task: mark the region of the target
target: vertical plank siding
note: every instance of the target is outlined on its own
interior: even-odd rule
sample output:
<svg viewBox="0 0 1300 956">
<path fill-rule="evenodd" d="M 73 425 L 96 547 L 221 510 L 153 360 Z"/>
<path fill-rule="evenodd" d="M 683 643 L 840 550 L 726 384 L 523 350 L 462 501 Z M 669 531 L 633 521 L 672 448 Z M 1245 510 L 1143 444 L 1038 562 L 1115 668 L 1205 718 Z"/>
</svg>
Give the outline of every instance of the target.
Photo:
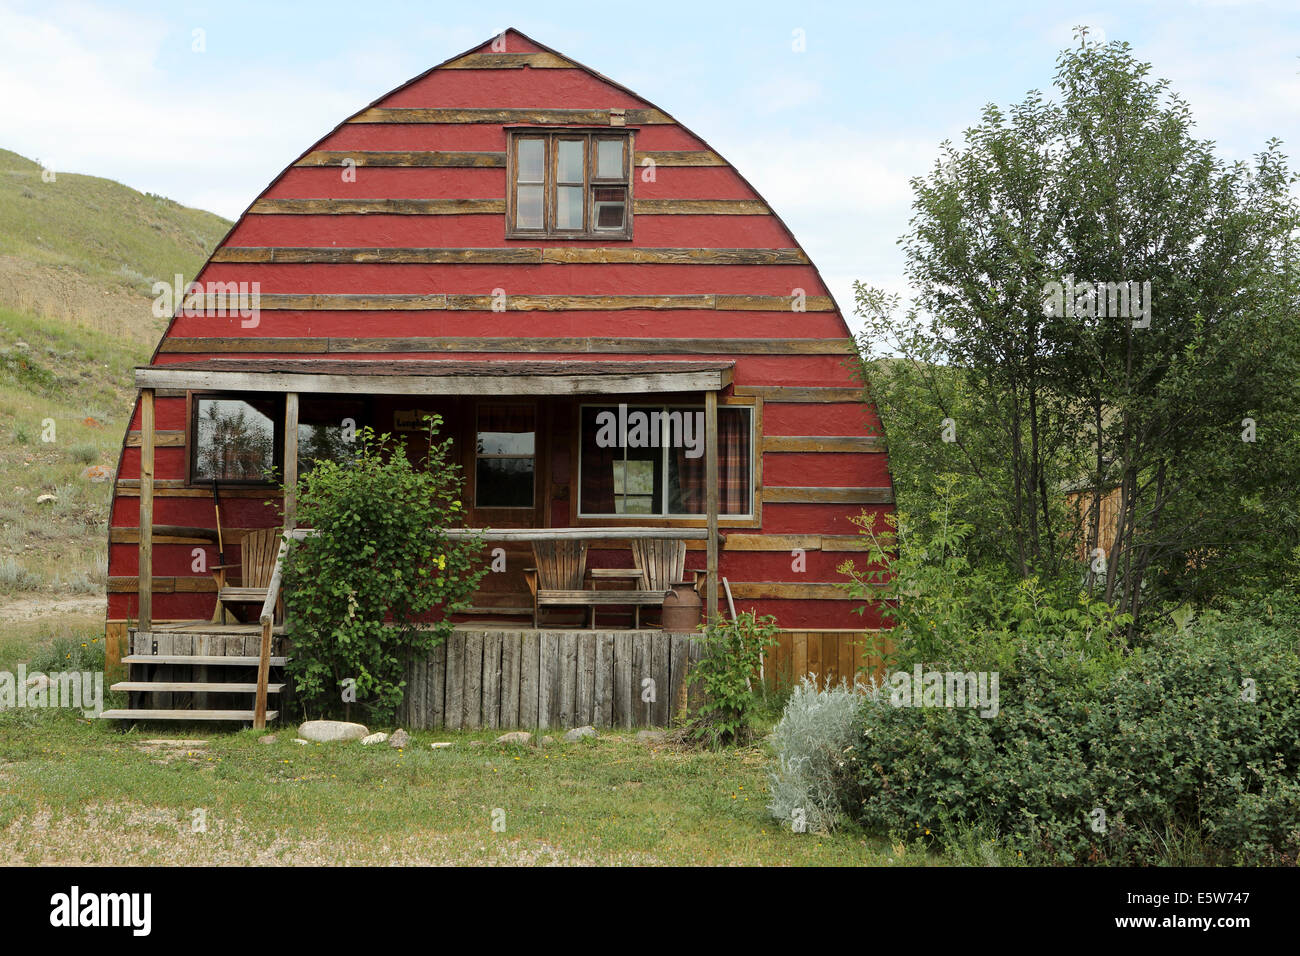
<svg viewBox="0 0 1300 956">
<path fill-rule="evenodd" d="M 585 725 L 606 728 L 669 726 L 703 703 L 701 688 L 687 681 L 692 667 L 703 656 L 703 642 L 693 636 L 655 631 L 581 632 L 556 631 L 460 630 L 427 657 L 413 660 L 407 670 L 407 693 L 398 720 L 414 729 L 525 729 L 558 730 Z M 864 631 L 784 632 L 766 657 L 764 675 L 769 692 L 788 691 L 794 675 L 807 673 L 807 649 L 815 646 L 818 665 L 811 673 L 818 686 L 882 676 L 881 663 Z"/>
</svg>

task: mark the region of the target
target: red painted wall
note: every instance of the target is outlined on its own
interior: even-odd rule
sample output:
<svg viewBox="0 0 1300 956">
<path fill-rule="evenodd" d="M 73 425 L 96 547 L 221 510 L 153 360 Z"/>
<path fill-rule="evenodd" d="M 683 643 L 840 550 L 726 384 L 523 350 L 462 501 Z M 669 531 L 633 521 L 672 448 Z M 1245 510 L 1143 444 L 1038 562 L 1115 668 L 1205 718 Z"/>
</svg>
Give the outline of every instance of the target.
<svg viewBox="0 0 1300 956">
<path fill-rule="evenodd" d="M 246 357 L 276 357 L 274 338 L 536 337 L 625 337 L 651 339 L 801 338 L 845 340 L 849 332 L 839 312 L 630 311 L 478 312 L 444 310 L 377 312 L 264 310 L 256 327 L 244 328 L 237 317 L 176 317 L 168 328 L 163 348 L 189 338 L 250 339 Z M 497 287 L 511 294 L 654 295 L 719 294 L 788 296 L 797 287 L 811 296 L 828 294 L 813 265 L 548 264 L 544 265 L 272 264 L 209 263 L 196 279 L 200 282 L 259 282 L 262 295 L 317 293 L 384 294 L 488 294 Z M 503 214 L 444 215 L 325 214 L 295 215 L 245 213 L 221 247 L 424 248 L 586 247 L 798 249 L 797 241 L 775 215 L 635 215 L 631 242 L 506 239 Z M 654 108 L 633 94 L 577 66 L 567 69 L 436 69 L 374 103 L 379 108 L 499 109 Z M 340 167 L 291 167 L 258 199 L 504 199 L 507 188 L 505 168 L 359 167 L 355 182 L 344 182 Z M 310 150 L 503 152 L 508 144 L 505 125 L 486 123 L 345 123 L 312 146 Z M 529 358 L 627 361 L 652 358 L 735 361 L 735 386 L 857 386 L 842 354 L 679 354 L 649 352 L 639 354 L 547 353 Z M 884 453 L 765 453 L 761 465 L 766 487 L 889 487 L 888 463 Z M 874 410 L 862 403 L 794 404 L 766 402 L 763 409 L 764 435 L 854 436 L 881 433 Z M 731 166 L 658 166 L 654 182 L 633 181 L 635 199 L 758 200 L 756 192 Z M 836 566 L 860 553 L 808 551 L 806 572 L 793 572 L 789 551 L 723 552 L 721 572 L 734 582 L 840 582 Z M 766 502 L 760 526 L 734 529 L 743 534 L 854 535 L 850 519 L 862 506 Z M 858 628 L 879 623 L 873 612 L 860 618 L 851 601 L 781 599 L 740 599 L 738 606 L 775 614 L 787 628 Z M 213 527 L 211 498 L 158 497 L 155 501 L 155 525 Z M 636 132 L 637 152 L 709 150 L 702 139 L 674 123 L 641 125 Z M 221 503 L 224 527 L 253 527 L 274 524 L 277 512 L 257 498 L 225 497 Z M 155 618 L 207 618 L 213 602 L 210 594 L 156 593 Z M 193 545 L 159 544 L 154 549 L 156 577 L 202 577 L 191 569 Z M 510 360 L 519 355 L 465 352 L 376 352 L 332 353 L 331 358 Z M 159 447 L 155 477 L 164 483 L 185 478 L 185 448 Z M 156 412 L 158 430 L 175 432 L 186 428 L 184 398 L 159 397 Z M 139 498 L 119 493 L 110 520 L 114 529 L 138 527 Z M 110 576 L 136 575 L 137 547 L 122 543 L 110 548 Z M 157 365 L 233 356 L 163 350 L 153 359 Z M 112 593 L 109 619 L 135 614 L 135 594 Z M 124 449 L 118 478 L 139 479 L 139 448 Z M 512 30 L 504 53 L 540 52 L 541 48 Z M 550 513 L 553 524 L 568 522 L 567 507 L 556 505 Z M 690 566 L 703 566 L 703 552 L 690 552 Z M 883 514 L 893 507 L 879 504 L 864 509 Z"/>
</svg>

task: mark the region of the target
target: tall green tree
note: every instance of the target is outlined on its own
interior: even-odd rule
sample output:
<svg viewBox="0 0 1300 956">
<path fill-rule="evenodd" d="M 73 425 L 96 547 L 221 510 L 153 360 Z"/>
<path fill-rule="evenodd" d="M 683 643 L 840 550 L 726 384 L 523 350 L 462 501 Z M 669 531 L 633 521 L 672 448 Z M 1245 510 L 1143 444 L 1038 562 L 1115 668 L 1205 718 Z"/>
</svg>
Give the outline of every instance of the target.
<svg viewBox="0 0 1300 956">
<path fill-rule="evenodd" d="M 859 285 L 858 310 L 867 324 L 863 340 L 895 460 L 968 477 L 970 510 L 982 509 L 986 548 L 1023 576 L 1068 570 L 1081 534 L 1091 559 L 1082 570 L 1088 582 L 1136 620 L 1153 597 L 1212 596 L 1248 566 L 1284 572 L 1300 540 L 1294 489 L 1300 474 L 1300 297 L 1297 293 L 1295 177 L 1275 139 L 1249 163 L 1228 163 L 1195 134 L 1189 106 L 1120 42 L 1096 44 L 1081 30 L 1079 45 L 1060 54 L 1052 98 L 1035 91 L 1007 110 L 989 105 L 960 148 L 946 142 L 931 174 L 914 179 L 914 216 L 903 240 L 916 306 L 900 316 L 896 301 Z M 1112 545 L 1101 554 L 1100 499 L 1117 489 L 1120 516 Z M 1063 509 L 1063 491 L 1083 484 L 1091 504 L 1081 528 Z"/>
</svg>

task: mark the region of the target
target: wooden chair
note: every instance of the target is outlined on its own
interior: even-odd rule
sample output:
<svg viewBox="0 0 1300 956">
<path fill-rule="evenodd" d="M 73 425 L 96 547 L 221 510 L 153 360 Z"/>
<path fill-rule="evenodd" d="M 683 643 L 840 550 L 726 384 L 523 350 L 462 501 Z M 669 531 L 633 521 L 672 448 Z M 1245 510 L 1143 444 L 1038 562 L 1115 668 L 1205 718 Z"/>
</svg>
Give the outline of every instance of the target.
<svg viewBox="0 0 1300 956">
<path fill-rule="evenodd" d="M 664 591 L 670 590 L 676 584 L 686 581 L 685 561 L 687 549 L 685 540 L 675 539 L 654 538 L 650 539 L 637 539 L 632 542 L 632 552 L 635 565 L 642 573 L 642 588 L 647 590 Z"/>
<path fill-rule="evenodd" d="M 583 605 L 581 598 L 583 592 L 588 545 L 584 540 L 558 540 L 554 541 L 534 541 L 532 546 L 536 567 L 523 569 L 533 600 L 533 628 L 540 628 L 541 606 Z"/>
<path fill-rule="evenodd" d="M 273 527 L 247 532 L 241 542 L 240 582 L 237 587 L 229 583 L 227 573 L 236 565 L 217 565 L 211 569 L 217 584 L 217 599 L 223 623 L 227 608 L 239 621 L 240 615 L 234 608 L 256 604 L 255 618 L 266 598 L 283 534 L 281 529 Z"/>
</svg>

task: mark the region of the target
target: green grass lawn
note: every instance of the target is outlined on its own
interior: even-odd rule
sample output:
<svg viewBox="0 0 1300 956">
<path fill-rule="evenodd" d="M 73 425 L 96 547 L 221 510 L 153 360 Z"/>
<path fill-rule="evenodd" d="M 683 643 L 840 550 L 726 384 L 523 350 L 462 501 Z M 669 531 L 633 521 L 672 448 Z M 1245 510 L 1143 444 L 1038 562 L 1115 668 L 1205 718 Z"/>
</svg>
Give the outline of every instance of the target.
<svg viewBox="0 0 1300 956">
<path fill-rule="evenodd" d="M 856 833 L 797 834 L 771 820 L 764 807 L 767 755 L 761 746 L 715 753 L 652 747 L 621 731 L 595 740 L 533 748 L 497 745 L 491 733 L 414 733 L 408 750 L 354 743 L 296 745 L 292 728 L 279 728 L 275 744 L 262 744 L 255 733 L 152 727 L 125 732 L 66 712 L 14 711 L 0 713 L 0 824 L 10 864 L 420 864 L 883 865 L 918 862 L 915 855 Z M 176 746 L 146 742 L 162 736 L 190 741 Z M 431 750 L 434 740 L 454 741 L 449 749 Z M 204 819 L 206 831 L 195 833 L 195 819 Z M 493 830 L 494 810 L 505 828 Z"/>
<path fill-rule="evenodd" d="M 87 721 L 74 711 L 15 709 L 0 712 L 0 831 L 9 864 L 449 864 L 884 865 L 929 862 L 923 854 L 857 833 L 797 834 L 770 818 L 765 807 L 769 755 L 765 744 L 713 753 L 637 742 L 633 731 L 610 731 L 594 741 L 521 748 L 495 744 L 499 730 L 470 733 L 414 732 L 411 747 L 399 752 L 387 746 L 295 744 L 295 727 L 274 727 L 276 743 L 264 745 L 254 731 L 216 731 L 211 726 L 158 724 L 126 730 L 114 722 Z M 65 659 L 78 670 L 102 639 L 97 618 L 73 617 L 0 626 L 0 671 Z M 493 810 L 503 811 L 504 831 L 493 830 Z M 433 741 L 452 741 L 452 748 L 432 750 Z M 195 833 L 194 820 L 202 818 L 207 829 Z M 182 744 L 149 743 L 165 737 Z"/>
</svg>

